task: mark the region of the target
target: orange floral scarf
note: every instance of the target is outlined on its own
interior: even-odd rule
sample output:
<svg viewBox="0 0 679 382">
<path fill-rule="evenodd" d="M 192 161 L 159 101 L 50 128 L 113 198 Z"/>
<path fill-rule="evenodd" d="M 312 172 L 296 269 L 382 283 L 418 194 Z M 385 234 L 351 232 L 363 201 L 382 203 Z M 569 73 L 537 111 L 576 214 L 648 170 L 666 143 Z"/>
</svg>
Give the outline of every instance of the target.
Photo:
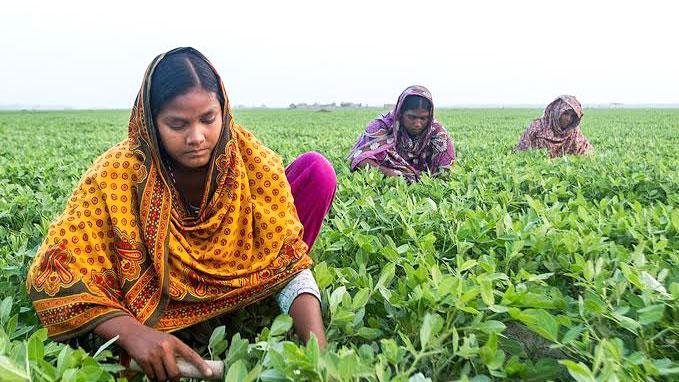
<svg viewBox="0 0 679 382">
<path fill-rule="evenodd" d="M 174 331 L 239 308 L 271 295 L 298 272 L 312 265 L 302 238 L 303 228 L 298 218 L 280 157 L 264 146 L 250 133 L 234 123 L 224 88 L 223 125 L 219 143 L 213 150 L 206 187 L 198 216 L 194 216 L 185 209 L 159 154 L 159 143 L 150 113 L 149 99 L 151 78 L 156 65 L 167 55 L 189 50 L 207 61 L 200 53 L 190 48 L 180 48 L 154 58 L 147 71 L 131 114 L 128 138 L 100 156 L 82 178 L 67 204 L 65 211 L 52 225 L 30 268 L 27 279 L 27 289 L 40 319 L 52 338 L 61 341 L 87 332 L 113 316 L 130 315 L 146 325 L 165 331 Z"/>
</svg>

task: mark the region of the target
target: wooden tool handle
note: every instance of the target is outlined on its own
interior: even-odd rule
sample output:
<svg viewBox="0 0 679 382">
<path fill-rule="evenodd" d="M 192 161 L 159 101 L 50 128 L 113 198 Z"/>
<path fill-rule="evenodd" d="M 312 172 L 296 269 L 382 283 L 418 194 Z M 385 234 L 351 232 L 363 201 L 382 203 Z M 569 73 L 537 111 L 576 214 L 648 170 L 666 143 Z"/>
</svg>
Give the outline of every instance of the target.
<svg viewBox="0 0 679 382">
<path fill-rule="evenodd" d="M 224 375 L 224 361 L 205 360 L 212 372 L 212 377 L 208 378 L 204 377 L 201 371 L 192 364 L 182 358 L 177 358 L 177 367 L 181 377 L 196 378 L 210 379 L 214 380 L 219 379 L 223 379 Z M 137 372 L 143 372 L 139 364 L 135 360 L 131 360 L 130 363 L 129 370 Z"/>
</svg>

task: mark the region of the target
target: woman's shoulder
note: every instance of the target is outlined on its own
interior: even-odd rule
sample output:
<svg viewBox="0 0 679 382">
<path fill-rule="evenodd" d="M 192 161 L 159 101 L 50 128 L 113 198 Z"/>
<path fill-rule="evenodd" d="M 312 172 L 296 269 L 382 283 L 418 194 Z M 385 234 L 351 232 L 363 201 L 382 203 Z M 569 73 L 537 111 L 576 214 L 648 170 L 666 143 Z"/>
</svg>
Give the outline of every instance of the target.
<svg viewBox="0 0 679 382">
<path fill-rule="evenodd" d="M 142 154 L 133 150 L 129 141 L 126 139 L 113 146 L 96 158 L 86 173 L 86 177 L 99 179 L 104 178 L 109 178 L 125 180 L 135 180 L 139 175 L 137 173 L 144 170 Z"/>
<path fill-rule="evenodd" d="M 432 139 L 439 139 L 452 140 L 452 137 L 450 133 L 439 121 L 435 120 L 432 123 L 433 134 L 432 135 Z"/>
<path fill-rule="evenodd" d="M 390 128 L 394 121 L 391 112 L 380 116 L 372 120 L 366 127 L 365 132 L 372 134 L 376 132 L 381 131 L 388 133 Z"/>
<path fill-rule="evenodd" d="M 543 128 L 544 124 L 543 118 L 541 117 L 540 117 L 532 120 L 529 124 L 527 128 L 527 130 L 539 130 Z"/>
<path fill-rule="evenodd" d="M 239 125 L 235 124 L 232 128 L 233 136 L 238 143 L 240 154 L 244 159 L 251 159 L 252 157 L 256 164 L 258 160 L 265 159 L 271 159 L 282 166 L 282 160 L 281 156 L 263 144 L 253 133 Z M 254 159 L 254 158 L 261 157 L 258 159 Z"/>
</svg>

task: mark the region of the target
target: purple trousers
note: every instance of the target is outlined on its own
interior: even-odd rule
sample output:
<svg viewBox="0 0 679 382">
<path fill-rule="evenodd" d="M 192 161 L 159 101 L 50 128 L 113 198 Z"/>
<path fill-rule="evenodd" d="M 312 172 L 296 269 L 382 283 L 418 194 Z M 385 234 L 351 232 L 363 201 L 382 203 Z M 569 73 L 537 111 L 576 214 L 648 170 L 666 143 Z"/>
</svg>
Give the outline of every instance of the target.
<svg viewBox="0 0 679 382">
<path fill-rule="evenodd" d="M 316 241 L 324 219 L 330 209 L 336 190 L 336 174 L 330 162 L 319 153 L 313 151 L 302 154 L 291 163 L 285 170 L 286 176 L 291 188 L 294 201 L 298 216 L 304 228 L 303 239 L 310 249 Z"/>
</svg>

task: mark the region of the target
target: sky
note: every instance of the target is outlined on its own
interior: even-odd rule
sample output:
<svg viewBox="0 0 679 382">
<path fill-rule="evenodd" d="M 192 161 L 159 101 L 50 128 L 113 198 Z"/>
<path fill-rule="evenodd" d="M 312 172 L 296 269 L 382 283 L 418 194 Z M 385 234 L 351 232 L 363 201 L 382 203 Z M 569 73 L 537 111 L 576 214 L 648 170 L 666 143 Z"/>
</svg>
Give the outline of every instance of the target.
<svg viewBox="0 0 679 382">
<path fill-rule="evenodd" d="M 192 1 L 23 1 L 0 2 L 0 105 L 61 106 L 76 108 L 131 108 L 147 65 L 158 54 L 179 46 L 191 46 L 203 52 L 220 72 L 232 105 L 283 107 L 293 103 L 357 102 L 378 105 L 395 102 L 400 92 L 409 85 L 420 84 L 430 88 L 437 106 L 480 105 L 546 104 L 560 94 L 574 94 L 585 104 L 623 103 L 628 104 L 679 103 L 679 2 L 647 0 L 495 1 L 367 1 Z"/>
</svg>

